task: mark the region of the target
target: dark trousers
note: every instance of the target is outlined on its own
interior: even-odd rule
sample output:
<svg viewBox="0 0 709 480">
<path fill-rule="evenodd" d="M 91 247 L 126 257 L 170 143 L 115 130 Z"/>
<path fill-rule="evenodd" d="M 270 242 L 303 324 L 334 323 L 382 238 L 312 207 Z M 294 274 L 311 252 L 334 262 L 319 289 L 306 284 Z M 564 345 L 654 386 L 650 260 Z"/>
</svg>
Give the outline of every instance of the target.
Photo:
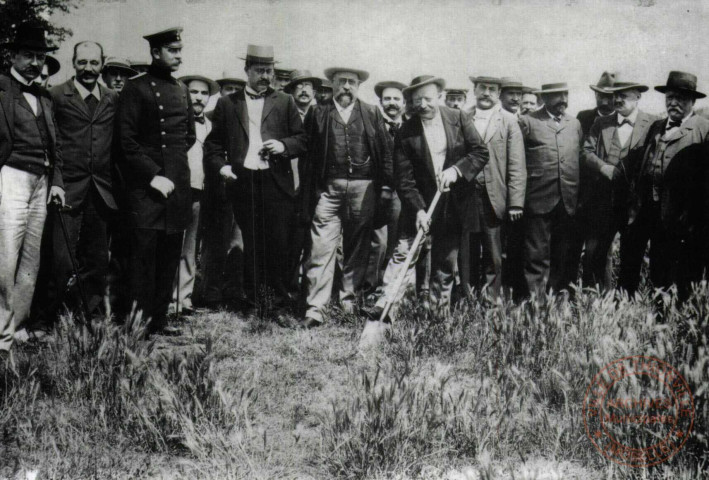
<svg viewBox="0 0 709 480">
<path fill-rule="evenodd" d="M 506 291 L 516 299 L 524 298 L 528 293 L 524 273 L 524 218 L 512 223 L 508 218 L 503 223 L 501 232 L 502 236 L 502 244 L 504 249 L 503 258 L 502 281 Z"/>
<path fill-rule="evenodd" d="M 477 198 L 475 204 L 478 209 L 480 232 L 463 233 L 459 255 L 460 276 L 461 282 L 465 287 L 481 289 L 483 285 L 488 286 L 492 295 L 498 296 L 502 285 L 502 221 L 496 216 L 485 187 L 476 184 L 475 194 Z"/>
<path fill-rule="evenodd" d="M 248 300 L 255 305 L 262 305 L 266 299 L 263 295 L 268 294 L 266 306 L 281 308 L 288 306 L 288 290 L 289 278 L 293 271 L 288 268 L 290 235 L 294 219 L 294 199 L 281 190 L 274 180 L 270 170 L 247 171 L 239 176 L 234 185 L 233 205 L 235 218 L 242 231 L 244 246 L 244 289 Z"/>
<path fill-rule="evenodd" d="M 623 230 L 627 217 L 623 211 L 614 211 L 611 207 L 595 206 L 585 215 L 582 230 L 584 236 L 585 251 L 583 259 L 583 285 L 592 287 L 599 286 L 606 290 L 612 288 L 611 279 L 608 270 L 609 254 L 615 235 Z"/>
<path fill-rule="evenodd" d="M 231 196 L 226 193 L 227 188 L 224 180 L 215 175 L 207 175 L 200 208 L 201 224 L 200 230 L 202 252 L 200 259 L 202 274 L 199 297 L 207 305 L 211 306 L 234 301 L 243 296 L 243 242 L 242 233 L 235 220 Z"/>
<path fill-rule="evenodd" d="M 548 288 L 558 292 L 565 289 L 573 282 L 578 271 L 578 262 L 572 259 L 570 253 L 571 239 L 574 232 L 574 218 L 567 213 L 561 200 L 552 211 L 546 214 L 538 215 L 525 214 L 524 273 L 529 292 L 543 294 Z"/>
<path fill-rule="evenodd" d="M 645 203 L 632 224 L 627 226 L 621 237 L 619 288 L 625 289 L 629 294 L 633 295 L 639 286 L 641 269 L 648 241 L 650 242 L 650 279 L 654 287 L 658 288 L 669 287 L 672 283 L 672 275 L 676 251 L 674 243 L 670 234 L 662 224 L 660 213 L 660 203 L 646 199 Z"/>
<path fill-rule="evenodd" d="M 150 317 L 149 332 L 155 332 L 160 330 L 165 326 L 168 309 L 172 296 L 174 282 L 180 258 L 184 232 L 168 233 L 162 230 L 134 228 L 131 232 L 130 281 L 131 299 L 136 302 L 137 310 L 142 311 L 144 320 Z"/>
</svg>

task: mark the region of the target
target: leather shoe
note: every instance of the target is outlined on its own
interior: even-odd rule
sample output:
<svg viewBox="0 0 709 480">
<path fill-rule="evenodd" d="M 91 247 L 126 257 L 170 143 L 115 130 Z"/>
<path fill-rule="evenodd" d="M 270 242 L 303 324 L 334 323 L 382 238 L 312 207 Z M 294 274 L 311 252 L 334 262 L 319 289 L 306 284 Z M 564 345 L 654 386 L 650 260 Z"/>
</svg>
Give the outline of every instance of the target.
<svg viewBox="0 0 709 480">
<path fill-rule="evenodd" d="M 306 317 L 300 321 L 299 324 L 300 327 L 306 329 L 311 329 L 319 327 L 323 325 L 323 322 L 311 317 Z"/>
</svg>

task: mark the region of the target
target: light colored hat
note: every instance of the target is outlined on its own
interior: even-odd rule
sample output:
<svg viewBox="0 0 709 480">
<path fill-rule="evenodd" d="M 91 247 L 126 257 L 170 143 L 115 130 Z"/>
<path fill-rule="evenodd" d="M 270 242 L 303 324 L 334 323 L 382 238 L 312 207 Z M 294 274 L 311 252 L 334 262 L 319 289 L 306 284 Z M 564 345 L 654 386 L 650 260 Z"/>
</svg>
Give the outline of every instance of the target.
<svg viewBox="0 0 709 480">
<path fill-rule="evenodd" d="M 403 92 L 406 94 L 410 93 L 423 86 L 431 84 L 435 84 L 442 90 L 444 90 L 446 85 L 445 80 L 442 78 L 431 75 L 421 75 L 414 78 L 411 82 L 409 86 L 405 88 Z"/>
<path fill-rule="evenodd" d="M 255 63 L 272 64 L 277 63 L 274 59 L 274 50 L 272 46 L 262 46 L 258 45 L 248 44 L 247 49 L 246 57 L 240 57 L 241 59 L 251 63 Z"/>
<path fill-rule="evenodd" d="M 335 74 L 341 72 L 347 72 L 356 74 L 361 82 L 366 81 L 369 77 L 369 72 L 362 70 L 346 67 L 332 67 L 325 69 L 324 74 L 331 82 Z"/>
</svg>

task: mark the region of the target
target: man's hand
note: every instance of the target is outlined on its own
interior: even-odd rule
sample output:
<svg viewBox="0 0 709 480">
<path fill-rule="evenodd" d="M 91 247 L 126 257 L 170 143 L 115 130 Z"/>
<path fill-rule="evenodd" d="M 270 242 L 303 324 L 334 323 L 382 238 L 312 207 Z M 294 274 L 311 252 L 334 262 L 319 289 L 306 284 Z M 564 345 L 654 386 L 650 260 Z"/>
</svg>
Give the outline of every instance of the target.
<svg viewBox="0 0 709 480">
<path fill-rule="evenodd" d="M 173 182 L 167 178 L 163 176 L 155 175 L 150 183 L 150 187 L 156 190 L 162 194 L 164 198 L 168 198 L 169 195 L 173 192 L 175 187 Z"/>
<path fill-rule="evenodd" d="M 605 177 L 610 181 L 613 181 L 614 178 L 617 170 L 615 166 L 607 164 L 601 167 L 601 174 Z"/>
<path fill-rule="evenodd" d="M 416 221 L 416 226 L 417 230 L 422 229 L 424 233 L 428 233 L 430 225 L 430 218 L 428 218 L 426 211 L 422 209 L 417 212 Z"/>
<path fill-rule="evenodd" d="M 65 191 L 61 187 L 55 186 L 50 187 L 50 191 L 47 203 L 54 202 L 60 204 L 63 208 L 65 205 Z"/>
<path fill-rule="evenodd" d="M 222 167 L 221 168 L 219 172 L 219 173 L 222 178 L 226 180 L 235 180 L 238 178 L 237 177 L 233 172 L 231 165 L 226 165 Z"/>
<path fill-rule="evenodd" d="M 454 167 L 450 167 L 439 174 L 438 180 L 439 188 L 441 192 L 445 192 L 450 191 L 451 186 L 458 180 L 459 176 L 458 170 Z"/>
<path fill-rule="evenodd" d="M 518 207 L 510 207 L 508 213 L 509 218 L 511 222 L 515 222 L 521 219 L 523 215 L 523 209 Z"/>
<path fill-rule="evenodd" d="M 263 143 L 263 148 L 267 150 L 270 154 L 277 155 L 283 154 L 285 151 L 285 145 L 279 141 L 274 139 L 270 139 Z"/>
</svg>

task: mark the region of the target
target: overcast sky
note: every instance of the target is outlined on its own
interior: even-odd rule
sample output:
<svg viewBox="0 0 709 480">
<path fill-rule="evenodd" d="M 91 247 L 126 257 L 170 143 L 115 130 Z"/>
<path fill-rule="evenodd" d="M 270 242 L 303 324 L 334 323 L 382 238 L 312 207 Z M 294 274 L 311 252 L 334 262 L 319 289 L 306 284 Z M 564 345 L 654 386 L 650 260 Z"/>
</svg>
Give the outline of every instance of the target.
<svg viewBox="0 0 709 480">
<path fill-rule="evenodd" d="M 379 80 L 397 80 L 408 83 L 413 76 L 426 73 L 443 76 L 451 87 L 470 88 L 469 75 L 517 76 L 530 86 L 562 81 L 570 83 L 570 113 L 594 106 L 593 93 L 587 86 L 597 81 L 603 70 L 615 70 L 624 78 L 653 86 L 665 83 L 669 70 L 683 70 L 699 75 L 699 89 L 709 93 L 709 43 L 707 39 L 709 0 L 379 0 L 84 0 L 83 6 L 69 16 L 54 17 L 56 22 L 73 29 L 74 35 L 57 53 L 63 69 L 53 80 L 54 85 L 72 74 L 70 63 L 72 44 L 85 38 L 102 42 L 107 54 L 149 60 L 148 46 L 141 36 L 177 25 L 183 26 L 183 64 L 178 75 L 197 73 L 217 78 L 229 69 L 244 78 L 243 61 L 247 43 L 272 44 L 283 68 L 308 68 L 318 75 L 329 66 L 354 66 L 370 71 L 372 78 L 361 87 L 361 96 L 365 101 L 376 102 L 372 87 Z M 648 111 L 663 111 L 663 96 L 650 90 L 640 104 Z M 639 3 L 655 3 L 648 7 L 638 7 Z"/>
</svg>

